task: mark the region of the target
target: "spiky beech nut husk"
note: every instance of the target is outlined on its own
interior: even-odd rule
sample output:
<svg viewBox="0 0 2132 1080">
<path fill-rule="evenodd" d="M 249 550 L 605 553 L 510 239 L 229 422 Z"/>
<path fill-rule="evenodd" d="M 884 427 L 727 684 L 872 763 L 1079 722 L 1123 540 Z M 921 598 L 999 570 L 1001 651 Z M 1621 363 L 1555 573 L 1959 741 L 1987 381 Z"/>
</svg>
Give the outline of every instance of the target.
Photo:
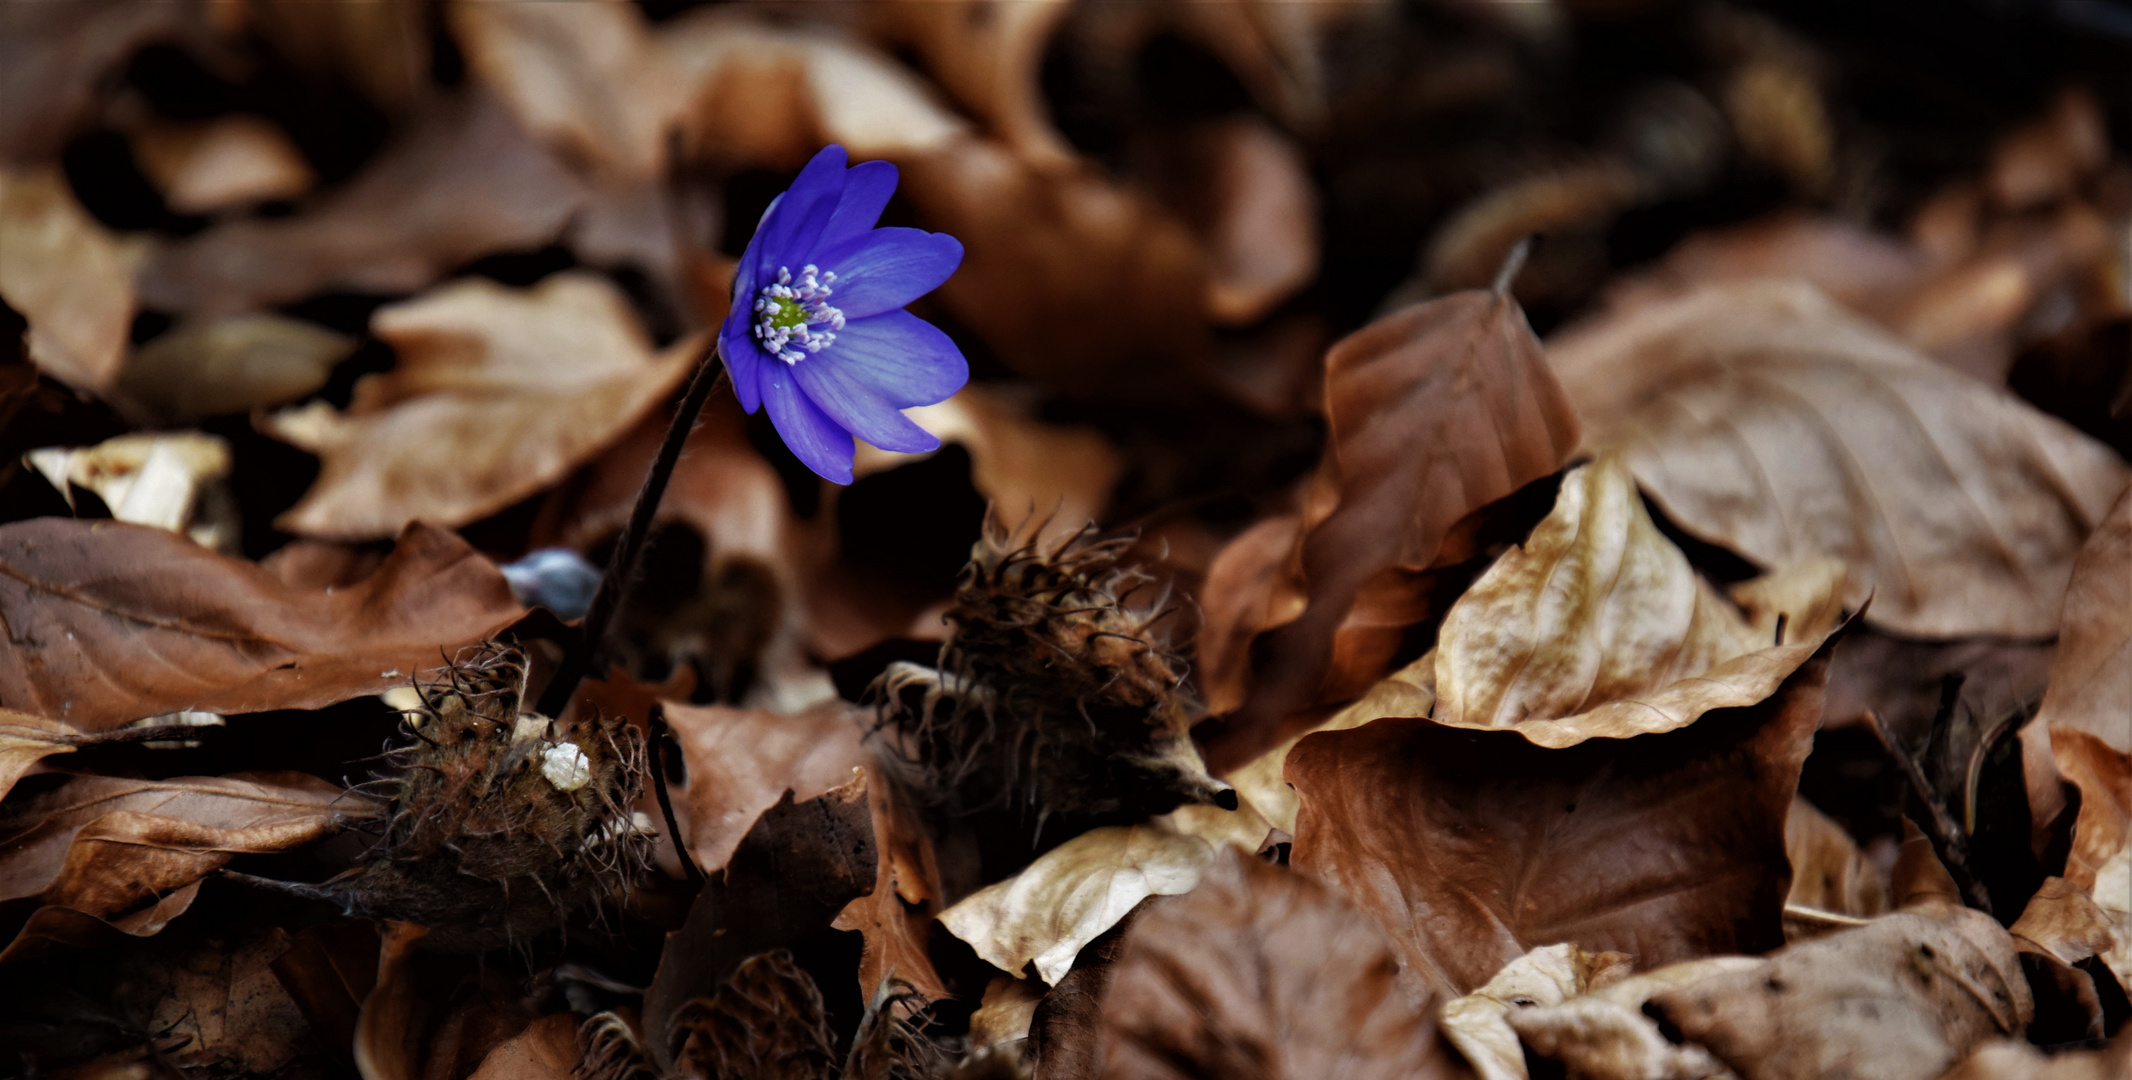
<svg viewBox="0 0 2132 1080">
<path fill-rule="evenodd" d="M 397 774 L 385 781 L 391 794 L 382 835 L 366 866 L 333 886 L 348 908 L 359 913 L 430 926 L 425 945 L 448 951 L 481 951 L 537 934 L 623 893 L 648 866 L 653 842 L 651 822 L 631 810 L 646 778 L 644 738 L 626 719 L 591 714 L 568 725 L 522 710 L 528 669 L 522 652 L 490 643 L 473 647 L 417 687 L 420 704 L 402 717 L 407 741 L 386 755 Z"/>
<path fill-rule="evenodd" d="M 964 1039 L 937 1031 L 933 1010 L 916 990 L 903 980 L 890 978 L 880 982 L 855 1033 L 840 1080 L 941 1080 L 960 1073 L 955 1066 L 964 1051 Z"/>
<path fill-rule="evenodd" d="M 836 1042 L 818 986 L 787 950 L 780 949 L 745 960 L 711 997 L 689 999 L 674 1013 L 669 1030 L 674 1076 L 693 1080 L 826 1080 L 837 1075 Z"/>
<path fill-rule="evenodd" d="M 989 516 L 946 615 L 953 628 L 933 669 L 901 661 L 890 666 L 869 690 L 877 706 L 877 730 L 887 731 L 919 774 L 917 786 L 952 812 L 970 814 L 1011 807 L 1044 815 L 1130 816 L 1166 812 L 1187 801 L 1235 806 L 1229 786 L 1209 776 L 1188 732 L 1198 708 L 1183 686 L 1186 668 L 1153 625 L 1167 613 L 1162 597 L 1143 607 L 1128 600 L 1151 579 L 1119 563 L 1132 538 L 1101 538 L 1093 525 L 1062 539 L 1044 540 L 1040 525 L 1012 531 Z"/>
<path fill-rule="evenodd" d="M 589 1017 L 579 1028 L 577 1041 L 581 1051 L 580 1063 L 572 1072 L 573 1080 L 659 1080 L 659 1074 L 650 1062 L 637 1033 L 638 1017 L 634 1010 L 602 1012 Z"/>
</svg>

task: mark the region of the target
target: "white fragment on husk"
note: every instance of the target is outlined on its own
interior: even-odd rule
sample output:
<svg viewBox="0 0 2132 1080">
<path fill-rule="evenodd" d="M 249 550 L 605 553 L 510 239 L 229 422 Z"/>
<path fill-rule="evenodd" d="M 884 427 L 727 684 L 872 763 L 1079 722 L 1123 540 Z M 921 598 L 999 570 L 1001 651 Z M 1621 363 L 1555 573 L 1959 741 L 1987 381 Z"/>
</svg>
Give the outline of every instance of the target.
<svg viewBox="0 0 2132 1080">
<path fill-rule="evenodd" d="M 589 783 L 591 776 L 590 762 L 582 750 L 574 743 L 565 742 L 545 748 L 542 757 L 542 772 L 546 779 L 558 789 L 567 792 L 579 790 Z"/>
</svg>

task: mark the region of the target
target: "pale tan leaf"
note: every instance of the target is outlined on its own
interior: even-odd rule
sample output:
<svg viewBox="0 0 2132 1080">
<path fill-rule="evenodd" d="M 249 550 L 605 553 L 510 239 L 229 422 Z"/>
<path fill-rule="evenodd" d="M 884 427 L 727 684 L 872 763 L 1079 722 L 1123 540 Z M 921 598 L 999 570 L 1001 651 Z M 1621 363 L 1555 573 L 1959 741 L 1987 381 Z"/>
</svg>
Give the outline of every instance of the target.
<svg viewBox="0 0 2132 1080">
<path fill-rule="evenodd" d="M 1504 553 L 1445 615 L 1435 656 L 1436 721 L 1453 727 L 1516 728 L 1541 745 L 1564 746 L 1588 737 L 1671 731 L 1711 708 L 1740 707 L 1762 700 L 1816 649 L 1836 624 L 1842 567 L 1822 559 L 1796 574 L 1808 583 L 1764 587 L 1763 596 L 1792 607 L 1758 613 L 1757 626 L 1692 570 L 1685 556 L 1650 522 L 1624 460 L 1610 454 L 1565 476 L 1553 511 L 1520 547 Z M 1774 627 L 1785 616 L 1785 641 L 1776 642 Z"/>
<path fill-rule="evenodd" d="M 108 232 L 79 205 L 57 168 L 26 170 L 0 168 L 0 295 L 29 321 L 29 357 L 41 370 L 80 390 L 101 390 L 116 376 L 123 358 L 135 308 L 134 271 L 140 248 Z"/>
<path fill-rule="evenodd" d="M 1669 1040 L 1642 1007 L 1653 996 L 1715 974 L 1759 968 L 1763 961 L 1753 957 L 1719 956 L 1675 963 L 1607 985 L 1557 1004 L 1510 1011 L 1505 1018 L 1525 1047 L 1542 1056 L 1564 1063 L 1573 1075 L 1588 1080 L 1736 1080 L 1731 1073 L 1700 1046 Z"/>
<path fill-rule="evenodd" d="M 568 1080 L 582 1061 L 577 1036 L 579 1019 L 572 1013 L 560 1013 L 539 1019 L 520 1033 L 491 1050 L 469 1080 Z"/>
<path fill-rule="evenodd" d="M 1439 1022 L 1444 1033 L 1483 1080 L 1527 1080 L 1529 1075 L 1519 1039 L 1508 1018 L 1514 1012 L 1559 1005 L 1568 999 L 1617 981 L 1629 975 L 1631 959 L 1618 953 L 1588 953 L 1571 943 L 1539 947 L 1506 964 L 1495 976 L 1472 993 L 1446 1003 Z"/>
<path fill-rule="evenodd" d="M 1795 905 L 1840 915 L 1866 917 L 1884 914 L 1890 907 L 1890 886 L 1887 873 L 1865 856 L 1842 826 L 1802 798 L 1795 796 L 1785 822 L 1785 845 L 1792 872 L 1790 891 L 1786 899 L 1787 909 Z"/>
<path fill-rule="evenodd" d="M 203 214 L 273 199 L 292 199 L 302 196 L 318 181 L 314 172 L 285 133 L 257 117 L 235 115 L 200 124 L 157 123 L 147 126 L 136 136 L 135 151 L 143 170 L 162 192 L 169 207 L 180 214 Z"/>
<path fill-rule="evenodd" d="M 2074 553 L 2126 482 L 2128 470 L 2107 447 L 1991 388 L 1950 371 L 1799 283 L 1759 281 L 1714 286 L 1675 300 L 1618 314 L 1558 336 L 1549 356 L 1586 424 L 1586 446 L 1622 450 L 1641 484 L 1680 527 L 1768 567 L 1825 556 L 1843 560 L 1851 570 L 1853 604 L 1872 591 L 1869 622 L 1917 636 L 2041 636 L 2053 633 Z"/>
<path fill-rule="evenodd" d="M 0 799 L 4 799 L 15 783 L 46 757 L 74 751 L 73 738 L 77 733 L 61 721 L 0 708 Z"/>
<path fill-rule="evenodd" d="M 654 350 L 617 288 L 590 274 L 566 271 L 523 291 L 476 279 L 451 283 L 412 301 L 378 310 L 372 332 L 395 347 L 400 360 L 394 371 L 364 379 L 345 414 L 321 403 L 274 415 L 261 423 L 266 432 L 321 456 L 321 475 L 310 491 L 276 523 L 289 531 L 351 539 L 388 535 L 416 519 L 452 526 L 477 520 L 540 490 L 624 436 L 636 421 L 668 397 L 698 356 L 701 338 L 687 338 L 661 353 Z"/>
<path fill-rule="evenodd" d="M 113 519 L 185 534 L 205 547 L 234 552 L 242 529 L 226 483 L 232 464 L 226 440 L 195 432 L 126 434 L 83 449 L 47 448 L 30 451 L 25 457 L 72 506 L 74 487 L 94 492 L 106 505 Z"/>
<path fill-rule="evenodd" d="M 2100 522 L 2076 556 L 2065 596 L 2057 649 L 2052 661 L 2048 687 L 2029 729 L 2042 732 L 2054 726 L 2076 728 L 2090 733 L 2119 750 L 2132 750 L 2132 488 L 2127 488 Z"/>
<path fill-rule="evenodd" d="M 1957 1067 L 1939 1080 L 2118 1080 L 2132 1072 L 2132 1034 L 2122 1034 L 2109 1045 L 2101 1048 L 2063 1051 L 2047 1055 L 2030 1042 L 2018 1039 L 1993 1040 L 1982 1045 Z"/>
<path fill-rule="evenodd" d="M 955 904 L 939 916 L 940 922 L 994 966 L 1017 976 L 1033 963 L 1037 977 L 1054 986 L 1067 973 L 1081 948 L 1109 929 L 1148 896 L 1188 893 L 1215 858 L 1215 848 L 1204 840 L 1150 825 L 1095 828 L 1042 855 L 1016 876 L 989 886 Z"/>
<path fill-rule="evenodd" d="M 303 397 L 323 387 L 334 366 L 349 356 L 357 345 L 352 339 L 311 323 L 270 313 L 256 313 L 182 325 L 136 349 L 123 365 L 110 395 L 146 422 L 159 425 L 183 424 L 218 415 L 239 414 Z"/>
</svg>

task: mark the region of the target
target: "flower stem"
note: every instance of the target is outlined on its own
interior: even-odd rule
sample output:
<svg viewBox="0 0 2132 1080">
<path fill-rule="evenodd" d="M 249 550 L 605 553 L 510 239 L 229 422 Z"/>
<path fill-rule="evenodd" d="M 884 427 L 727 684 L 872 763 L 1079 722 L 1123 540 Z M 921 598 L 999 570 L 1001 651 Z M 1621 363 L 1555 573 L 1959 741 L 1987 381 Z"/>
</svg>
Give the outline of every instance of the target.
<svg viewBox="0 0 2132 1080">
<path fill-rule="evenodd" d="M 709 397 L 726 384 L 726 367 L 717 360 L 715 335 L 708 341 L 651 466 L 579 630 L 578 641 L 567 650 L 558 669 L 540 698 L 537 711 L 545 716 L 558 717 L 587 673 L 606 671 L 609 657 L 606 640 L 628 585 L 635 580 L 643 551 L 657 510 L 688 437 Z"/>
</svg>

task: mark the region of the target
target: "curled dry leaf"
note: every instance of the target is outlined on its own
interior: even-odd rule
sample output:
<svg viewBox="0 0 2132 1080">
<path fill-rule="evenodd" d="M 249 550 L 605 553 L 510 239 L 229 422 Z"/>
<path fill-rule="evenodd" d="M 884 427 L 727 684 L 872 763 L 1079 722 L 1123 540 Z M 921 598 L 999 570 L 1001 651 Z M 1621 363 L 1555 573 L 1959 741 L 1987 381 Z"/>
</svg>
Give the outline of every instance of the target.
<svg viewBox="0 0 2132 1080">
<path fill-rule="evenodd" d="M 1217 680 L 1251 662 L 1250 694 L 1230 720 L 1230 733 L 1211 753 L 1217 767 L 1239 765 L 1310 723 L 1311 711 L 1357 698 L 1384 673 L 1406 626 L 1426 613 L 1426 595 L 1415 581 L 1437 557 L 1445 535 L 1460 518 L 1559 468 L 1576 440 L 1577 422 L 1515 301 L 1490 292 L 1464 292 L 1406 309 L 1376 322 L 1337 344 L 1327 358 L 1326 405 L 1331 432 L 1320 474 L 1333 505 L 1307 512 L 1284 573 L 1239 573 L 1224 566 L 1230 559 L 1262 559 L 1273 530 L 1251 534 L 1253 544 L 1226 549 L 1209 572 L 1209 580 L 1271 581 L 1267 600 L 1227 600 L 1222 609 L 1243 618 L 1262 612 L 1269 622 L 1251 629 L 1208 621 L 1203 639 L 1226 647 L 1248 642 L 1243 657 L 1202 653 L 1202 661 Z"/>
<path fill-rule="evenodd" d="M 243 413 L 307 396 L 324 385 L 333 368 L 356 349 L 354 340 L 311 323 L 267 312 L 185 324 L 146 343 L 127 359 L 110 391 L 115 402 L 144 422 L 157 425 L 182 424 L 213 416 Z"/>
<path fill-rule="evenodd" d="M 1435 704 L 1435 656 L 1432 652 L 1385 678 L 1359 699 L 1322 724 L 1259 756 L 1226 777 L 1244 802 L 1272 826 L 1291 836 L 1296 832 L 1299 800 L 1283 775 L 1287 755 L 1305 736 L 1320 731 L 1337 731 L 1357 727 L 1386 716 L 1427 717 Z"/>
<path fill-rule="evenodd" d="M 105 230 L 78 204 L 58 168 L 16 169 L 0 166 L 0 296 L 29 322 L 29 356 L 40 370 L 80 390 L 101 390 L 116 376 L 124 354 L 135 309 L 134 271 L 140 249 Z"/>
<path fill-rule="evenodd" d="M 294 199 L 306 193 L 318 180 L 306 161 L 284 133 L 260 118 L 236 115 L 200 124 L 151 124 L 138 134 L 135 144 L 136 158 L 175 213 L 204 214 L 273 199 Z"/>
<path fill-rule="evenodd" d="M 965 387 L 944 403 L 910 409 L 906 414 L 946 444 L 962 444 L 971 456 L 971 484 L 1007 522 L 1028 517 L 1050 520 L 1044 536 L 1074 532 L 1100 517 L 1125 466 L 1122 455 L 1095 429 L 1040 422 L 981 387 Z M 931 456 L 884 451 L 861 444 L 853 470 L 858 477 Z"/>
<path fill-rule="evenodd" d="M 641 10 L 625 3 L 528 4 L 467 0 L 449 5 L 447 17 L 470 68 L 510 107 L 520 124 L 611 179 L 627 183 L 653 180 L 665 163 L 667 129 L 679 109 L 681 88 L 655 51 Z"/>
<path fill-rule="evenodd" d="M 1451 727 L 1513 728 L 1540 746 L 1563 747 L 1594 737 L 1620 737 L 1678 729 L 1710 709 L 1745 707 L 1763 700 L 1821 645 L 1838 621 L 1843 567 L 1820 559 L 1756 581 L 1736 591 L 1754 613 L 1752 622 L 1704 581 L 1648 517 L 1624 459 L 1610 454 L 1565 476 L 1553 511 L 1521 546 L 1503 554 L 1445 614 L 1435 655 L 1435 721 Z"/>
<path fill-rule="evenodd" d="M 403 532 L 391 555 L 370 575 L 350 586 L 321 592 L 292 587 L 261 566 L 214 553 L 170 532 L 130 525 L 44 517 L 0 527 L 0 620 L 23 647 L 0 653 L 0 706 L 69 722 L 85 732 L 103 731 L 146 717 L 190 709 L 221 714 L 318 707 L 400 686 L 444 653 L 492 635 L 522 613 L 497 568 L 452 534 L 417 523 Z"/>
<path fill-rule="evenodd" d="M 1565 1064 L 1571 1075 L 1587 1080 L 1733 1080 L 1730 1073 L 1701 1046 L 1670 1040 L 1642 1007 L 1652 996 L 1714 974 L 1760 967 L 1761 961 L 1753 957 L 1721 956 L 1680 962 L 1622 979 L 1559 1003 L 1512 1010 L 1504 1017 L 1523 1045 L 1533 1053 Z"/>
<path fill-rule="evenodd" d="M 901 985 L 926 1002 L 950 997 L 928 955 L 929 928 L 945 902 L 932 840 L 912 804 L 911 796 L 877 766 L 868 766 L 868 791 L 878 869 L 872 893 L 851 902 L 832 924 L 838 929 L 860 931 L 864 948 L 857 971 L 861 999 L 873 1002 L 886 986 Z M 1018 1038 L 1026 1036 L 1027 1018 L 1024 1014 Z M 1029 998 L 1028 1007 L 1033 1009 L 1037 994 Z"/>
<path fill-rule="evenodd" d="M 1327 878 L 1387 929 L 1410 971 L 1447 997 L 1469 993 L 1511 960 L 1540 944 L 1568 942 L 1589 950 L 1623 951 L 1647 967 L 1715 953 L 1761 951 L 1782 944 L 1780 918 L 1788 872 L 1782 826 L 1818 720 L 1830 645 L 1825 644 L 1765 701 L 1749 707 L 1713 710 L 1681 730 L 1626 739 L 1593 739 L 1559 750 L 1535 746 L 1518 733 L 1451 728 L 1422 719 L 1385 718 L 1352 730 L 1311 734 L 1289 753 L 1285 771 L 1301 802 L 1292 859 L 1297 868 Z"/>
<path fill-rule="evenodd" d="M 854 772 L 870 760 L 861 743 L 864 718 L 843 702 L 830 701 L 788 716 L 766 710 L 664 703 L 665 715 L 681 748 L 687 771 L 687 785 L 676 805 L 691 854 L 704 874 L 722 870 L 762 815 L 790 792 L 794 801 L 804 803 L 851 781 Z"/>
<path fill-rule="evenodd" d="M 1706 1048 L 1743 1080 L 1798 1080 L 1841 1075 L 1873 1080 L 1933 1080 L 1986 1039 L 2020 1035 L 2031 1017 L 2032 999 L 2010 936 L 1989 916 L 1966 908 L 1944 907 L 1891 914 L 1864 926 L 1788 947 L 1752 968 L 1713 974 L 1651 998 L 1646 1007 L 1690 1042 Z"/>
<path fill-rule="evenodd" d="M 581 182 L 519 129 L 502 104 L 475 90 L 422 111 L 402 139 L 386 148 L 356 177 L 289 218 L 236 220 L 154 251 L 140 269 L 139 290 L 144 305 L 206 317 L 235 314 L 299 299 L 323 290 L 400 294 L 424 287 L 452 269 L 493 251 L 535 248 L 559 235 L 586 196 Z"/>
<path fill-rule="evenodd" d="M 1439 1021 L 1445 1036 L 1484 1080 L 1525 1080 L 1529 1076 L 1521 1043 L 1507 1016 L 1517 1011 L 1559 1005 L 1568 999 L 1627 978 L 1631 966 L 1626 957 L 1615 953 L 1590 954 L 1569 943 L 1540 947 L 1509 963 L 1474 992 L 1446 1003 Z"/>
<path fill-rule="evenodd" d="M 66 940 L 79 912 L 134 935 L 153 935 L 190 905 L 200 880 L 239 854 L 274 853 L 304 844 L 330 833 L 345 820 L 368 812 L 369 804 L 338 786 L 301 773 L 250 773 L 221 777 L 192 777 L 158 781 L 79 775 L 55 788 L 19 802 L 0 821 L 0 901 L 34 897 L 44 906 L 0 960 L 20 957 L 45 936 Z"/>
<path fill-rule="evenodd" d="M 1118 922 L 1147 897 L 1174 895 L 1192 891 L 1216 856 L 1215 848 L 1203 839 L 1151 825 L 1095 828 L 1045 853 L 1014 877 L 985 887 L 941 913 L 940 922 L 994 966 L 1019 977 L 1033 963 L 1037 978 L 1054 986 L 1066 975 L 1081 949 Z"/>
<path fill-rule="evenodd" d="M 72 507 L 75 488 L 92 492 L 102 500 L 113 519 L 184 534 L 202 546 L 233 553 L 242 527 L 226 483 L 232 464 L 227 443 L 219 437 L 192 432 L 124 434 L 85 449 L 43 448 L 24 455 Z"/>
<path fill-rule="evenodd" d="M 1587 426 L 1587 446 L 1622 450 L 1641 484 L 1680 527 L 1769 567 L 1823 556 L 1841 559 L 1850 567 L 1854 603 L 1872 590 L 1871 623 L 1910 636 L 2044 636 L 2053 632 L 2074 553 L 2131 474 L 2108 448 L 2004 395 L 1936 364 L 1802 284 L 1764 281 L 1722 285 L 1606 319 L 1555 339 L 1548 354 Z"/>
<path fill-rule="evenodd" d="M 700 338 L 686 339 L 655 353 L 618 288 L 593 275 L 566 271 L 523 291 L 474 278 L 452 283 L 413 301 L 380 309 L 373 318 L 373 332 L 395 348 L 400 362 L 392 372 L 364 378 L 345 414 L 319 402 L 263 420 L 264 431 L 322 457 L 320 478 L 298 504 L 275 521 L 293 532 L 352 538 L 387 536 L 416 519 L 454 526 L 480 519 L 541 490 L 617 440 L 672 392 L 698 358 Z"/>
<path fill-rule="evenodd" d="M 46 757 L 73 752 L 79 734 L 61 721 L 0 708 L 0 801 L 4 799 L 15 783 Z"/>
<path fill-rule="evenodd" d="M 1322 885 L 1306 877 L 1232 851 L 1216 857 L 1199 888 L 1181 898 L 1156 904 L 1127 931 L 1099 1016 L 1103 1076 L 1133 1080 L 1205 1076 L 1266 1078 L 1439 1078 L 1457 1075 L 1439 1047 L 1425 1004 L 1401 977 L 1396 953 L 1378 930 Z"/>
<path fill-rule="evenodd" d="M 922 59 L 926 71 L 990 132 L 1018 154 L 1033 159 L 1063 159 L 1072 151 L 1053 126 L 1039 83 L 1039 67 L 1055 31 L 1073 8 L 1068 0 L 895 0 L 843 9 L 856 17 L 863 33 L 889 47 L 908 47 Z"/>
<path fill-rule="evenodd" d="M 2110 922 L 2117 941 L 2113 945 L 2096 950 L 2124 984 L 2132 987 L 2132 758 L 2078 728 L 2058 727 L 2050 731 L 2050 747 L 2058 773 L 2078 789 L 2081 799 L 2063 875 L 2073 888 L 2083 891 Z"/>
<path fill-rule="evenodd" d="M 1842 826 L 1808 802 L 1795 795 L 1785 821 L 1785 844 L 1792 875 L 1786 910 L 1796 906 L 1844 916 L 1869 917 L 1885 913 L 1890 908 L 1890 886 L 1887 872 L 1868 858 Z"/>
</svg>

